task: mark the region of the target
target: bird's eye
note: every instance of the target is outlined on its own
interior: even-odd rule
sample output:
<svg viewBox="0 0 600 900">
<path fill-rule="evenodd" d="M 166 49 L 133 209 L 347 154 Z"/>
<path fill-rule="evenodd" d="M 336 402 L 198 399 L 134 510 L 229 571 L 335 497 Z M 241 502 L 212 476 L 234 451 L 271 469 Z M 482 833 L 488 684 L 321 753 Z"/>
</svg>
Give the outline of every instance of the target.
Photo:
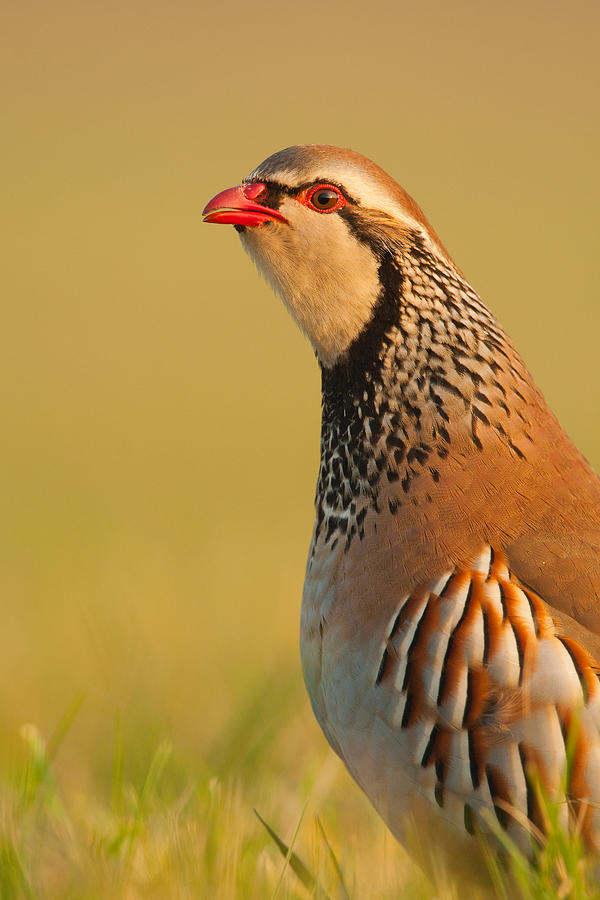
<svg viewBox="0 0 600 900">
<path fill-rule="evenodd" d="M 320 212 L 331 212 L 345 206 L 347 201 L 339 189 L 329 185 L 318 185 L 308 190 L 305 200 L 307 206 Z"/>
</svg>

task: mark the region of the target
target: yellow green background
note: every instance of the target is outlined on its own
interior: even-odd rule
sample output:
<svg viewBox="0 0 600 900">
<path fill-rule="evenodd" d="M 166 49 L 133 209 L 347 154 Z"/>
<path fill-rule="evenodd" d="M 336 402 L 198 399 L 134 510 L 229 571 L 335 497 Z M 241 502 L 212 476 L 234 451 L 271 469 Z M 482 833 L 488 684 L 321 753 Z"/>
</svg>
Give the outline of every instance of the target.
<svg viewBox="0 0 600 900">
<path fill-rule="evenodd" d="M 600 425 L 598 412 L 600 76 L 598 58 L 599 6 L 591 3 L 246 2 L 31 2 L 5 2 L 0 17 L 0 275 L 1 297 L 0 358 L 0 589 L 0 738 L 10 758 L 25 722 L 49 736 L 75 696 L 86 696 L 55 765 L 69 792 L 93 791 L 110 765 L 116 712 L 120 713 L 132 779 L 155 744 L 166 737 L 187 765 L 209 773 L 228 755 L 242 766 L 253 749 L 236 735 L 240 718 L 251 721 L 254 735 L 277 732 L 291 703 L 300 724 L 280 763 L 291 781 L 306 740 L 319 761 L 327 755 L 300 683 L 297 624 L 318 457 L 319 377 L 310 349 L 246 257 L 232 228 L 202 226 L 201 211 L 210 196 L 237 182 L 270 153 L 296 142 L 348 145 L 379 162 L 418 200 L 462 270 L 505 324 L 568 431 L 595 465 L 600 465 Z"/>
</svg>

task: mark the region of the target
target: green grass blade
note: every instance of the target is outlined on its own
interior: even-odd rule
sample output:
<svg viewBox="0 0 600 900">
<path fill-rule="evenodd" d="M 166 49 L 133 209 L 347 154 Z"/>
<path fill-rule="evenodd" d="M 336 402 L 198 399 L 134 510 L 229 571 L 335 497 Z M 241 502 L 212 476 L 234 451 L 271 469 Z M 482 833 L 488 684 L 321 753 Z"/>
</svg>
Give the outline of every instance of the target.
<svg viewBox="0 0 600 900">
<path fill-rule="evenodd" d="M 81 693 L 75 696 L 64 714 L 59 721 L 52 735 L 49 739 L 47 743 L 46 753 L 49 763 L 53 762 L 59 749 L 68 733 L 85 700 L 85 695 Z"/>
<path fill-rule="evenodd" d="M 272 897 L 275 900 L 281 887 L 286 868 L 288 864 L 300 881 L 312 895 L 320 900 L 331 900 L 317 879 L 297 855 L 292 850 L 304 816 L 306 805 L 300 816 L 293 836 L 289 846 L 280 838 L 274 830 L 262 817 L 255 808 L 255 814 L 277 846 L 285 860 L 284 866 Z"/>
<path fill-rule="evenodd" d="M 342 870 L 334 851 L 328 839 L 321 820 L 317 815 L 316 820 L 317 824 L 328 851 L 338 878 L 340 887 L 340 895 L 343 900 L 350 900 L 350 896 L 345 883 Z"/>
<path fill-rule="evenodd" d="M 115 717 L 115 732 L 113 758 L 111 799 L 111 809 L 121 818 L 123 809 L 124 771 L 124 758 L 123 735 L 121 716 L 119 710 Z"/>
</svg>

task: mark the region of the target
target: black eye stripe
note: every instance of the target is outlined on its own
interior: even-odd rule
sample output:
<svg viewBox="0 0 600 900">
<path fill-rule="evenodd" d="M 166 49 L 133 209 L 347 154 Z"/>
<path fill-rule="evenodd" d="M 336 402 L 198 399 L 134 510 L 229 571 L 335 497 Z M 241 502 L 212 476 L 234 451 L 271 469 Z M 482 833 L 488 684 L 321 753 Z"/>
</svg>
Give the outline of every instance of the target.
<svg viewBox="0 0 600 900">
<path fill-rule="evenodd" d="M 262 193 L 258 199 L 260 205 L 273 209 L 279 209 L 284 197 L 288 195 L 288 191 L 283 186 L 273 182 L 262 181 L 266 188 L 266 192 Z M 245 181 L 244 184 L 252 184 L 257 179 L 250 181 Z"/>
<path fill-rule="evenodd" d="M 349 205 L 359 206 L 359 205 L 353 196 L 349 194 L 342 184 L 323 175 L 323 177 L 318 176 L 312 180 L 298 184 L 292 187 L 278 182 L 274 179 L 264 179 L 258 175 L 244 182 L 250 184 L 255 182 L 259 182 L 265 184 L 268 192 L 260 197 L 260 204 L 273 208 L 278 208 L 285 196 L 293 197 L 295 198 L 310 188 L 322 185 L 339 190 Z"/>
</svg>

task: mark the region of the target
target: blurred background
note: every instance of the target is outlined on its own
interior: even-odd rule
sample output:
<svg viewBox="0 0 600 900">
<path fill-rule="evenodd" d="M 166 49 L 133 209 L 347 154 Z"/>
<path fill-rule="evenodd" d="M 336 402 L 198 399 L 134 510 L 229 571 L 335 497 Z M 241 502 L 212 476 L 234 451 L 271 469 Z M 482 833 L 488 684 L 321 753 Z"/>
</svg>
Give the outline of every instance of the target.
<svg viewBox="0 0 600 900">
<path fill-rule="evenodd" d="M 50 736 L 77 697 L 85 698 L 56 764 L 70 791 L 94 792 L 112 765 L 115 719 L 119 715 L 131 779 L 140 778 L 155 746 L 165 738 L 194 772 L 239 771 L 271 735 L 293 728 L 279 764 L 293 782 L 310 745 L 317 770 L 328 753 L 303 695 L 298 652 L 298 617 L 318 458 L 319 375 L 310 349 L 242 251 L 234 229 L 201 226 L 201 210 L 211 196 L 238 181 L 270 153 L 297 142 L 333 143 L 358 149 L 389 171 L 417 199 L 464 273 L 506 326 L 569 433 L 596 467 L 600 466 L 598 399 L 598 226 L 600 135 L 597 4 L 436 2 L 252 3 L 133 0 L 4 4 L 0 32 L 1 152 L 1 446 L 0 585 L 2 596 L 0 671 L 0 738 L 10 757 L 24 722 Z"/>
</svg>

